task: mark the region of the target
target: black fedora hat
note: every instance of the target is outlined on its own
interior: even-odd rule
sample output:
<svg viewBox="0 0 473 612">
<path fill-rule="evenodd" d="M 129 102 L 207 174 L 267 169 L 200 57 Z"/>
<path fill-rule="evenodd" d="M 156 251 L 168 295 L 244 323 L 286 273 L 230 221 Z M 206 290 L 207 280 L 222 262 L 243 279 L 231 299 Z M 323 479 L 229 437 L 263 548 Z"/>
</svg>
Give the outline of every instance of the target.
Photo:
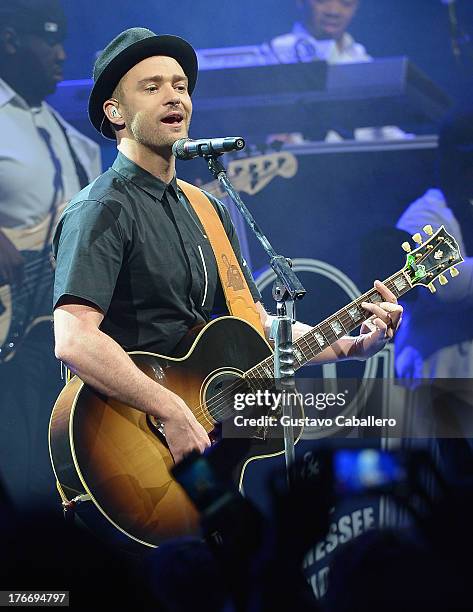
<svg viewBox="0 0 473 612">
<path fill-rule="evenodd" d="M 105 117 L 103 110 L 103 104 L 112 94 L 115 88 L 121 79 L 131 68 L 144 59 L 156 55 L 160 55 L 172 57 L 180 64 L 189 81 L 189 93 L 193 92 L 197 78 L 198 66 L 196 53 L 192 46 L 182 38 L 171 35 L 157 35 L 150 30 L 143 28 L 132 28 L 123 32 L 113 39 L 101 53 L 95 62 L 93 74 L 94 83 L 89 100 L 88 111 L 91 122 L 96 129 L 108 138 L 115 139 L 115 133 Z"/>
</svg>

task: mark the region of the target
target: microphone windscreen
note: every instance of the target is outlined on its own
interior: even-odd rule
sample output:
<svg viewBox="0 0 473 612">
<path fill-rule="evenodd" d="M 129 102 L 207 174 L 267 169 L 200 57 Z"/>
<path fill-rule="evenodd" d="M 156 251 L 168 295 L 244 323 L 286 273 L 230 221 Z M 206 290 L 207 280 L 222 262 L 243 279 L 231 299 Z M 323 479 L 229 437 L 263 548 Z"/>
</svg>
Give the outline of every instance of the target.
<svg viewBox="0 0 473 612">
<path fill-rule="evenodd" d="M 172 148 L 172 152 L 175 157 L 179 159 L 181 159 L 186 156 L 185 148 L 185 144 L 191 139 L 185 138 L 177 140 L 173 145 Z"/>
</svg>

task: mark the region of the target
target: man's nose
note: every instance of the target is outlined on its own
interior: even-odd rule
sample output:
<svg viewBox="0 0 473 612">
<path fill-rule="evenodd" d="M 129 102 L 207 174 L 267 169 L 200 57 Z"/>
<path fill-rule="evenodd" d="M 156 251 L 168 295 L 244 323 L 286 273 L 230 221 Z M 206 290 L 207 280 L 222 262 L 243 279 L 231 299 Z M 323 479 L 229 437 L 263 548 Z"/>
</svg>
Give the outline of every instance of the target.
<svg viewBox="0 0 473 612">
<path fill-rule="evenodd" d="M 181 103 L 181 100 L 179 95 L 172 84 L 167 84 L 164 89 L 165 95 L 165 104 L 175 105 Z"/>
</svg>

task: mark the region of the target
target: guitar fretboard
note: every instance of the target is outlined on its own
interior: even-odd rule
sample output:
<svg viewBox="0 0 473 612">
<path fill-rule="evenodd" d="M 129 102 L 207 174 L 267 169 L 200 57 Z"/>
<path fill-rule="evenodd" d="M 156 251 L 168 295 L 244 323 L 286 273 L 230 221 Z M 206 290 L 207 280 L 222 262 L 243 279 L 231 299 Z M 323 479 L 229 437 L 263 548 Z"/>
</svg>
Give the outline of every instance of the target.
<svg viewBox="0 0 473 612">
<path fill-rule="evenodd" d="M 313 328 L 293 343 L 294 359 L 294 367 L 296 371 L 329 346 L 361 325 L 364 320 L 371 316 L 370 312 L 362 308 L 361 303 L 366 302 L 375 304 L 383 301 L 382 296 L 373 288 Z M 273 379 L 274 373 L 274 357 L 270 356 L 245 373 L 245 379 Z M 391 290 L 397 299 L 412 288 L 403 270 L 401 270 L 383 282 Z"/>
</svg>

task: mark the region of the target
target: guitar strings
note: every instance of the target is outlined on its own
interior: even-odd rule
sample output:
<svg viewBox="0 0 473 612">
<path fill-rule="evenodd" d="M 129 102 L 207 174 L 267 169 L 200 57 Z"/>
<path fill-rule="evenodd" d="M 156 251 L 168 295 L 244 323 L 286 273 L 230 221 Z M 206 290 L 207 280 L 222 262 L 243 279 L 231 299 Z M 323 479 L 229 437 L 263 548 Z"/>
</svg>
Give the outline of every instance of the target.
<svg viewBox="0 0 473 612">
<path fill-rule="evenodd" d="M 38 257 L 35 261 L 30 262 L 26 262 L 23 267 L 23 272 L 25 275 L 25 272 L 29 274 L 35 271 L 42 266 L 48 263 L 49 257 L 49 253 L 48 256 L 42 258 Z M 54 268 L 52 266 L 48 266 L 50 270 L 54 271 Z M 2 287 L 10 285 L 9 283 L 5 283 Z"/>
<path fill-rule="evenodd" d="M 218 410 L 222 405 L 227 403 L 227 401 L 236 390 L 241 382 L 248 379 L 239 379 L 229 387 L 215 395 L 213 398 L 206 403 L 208 412 L 211 407 L 213 409 L 211 414 L 217 418 L 225 415 L 226 410 Z M 314 356 L 320 353 L 323 349 L 313 337 L 313 332 L 316 328 L 312 328 L 311 330 L 299 338 L 296 343 L 303 339 L 309 347 Z M 197 416 L 203 416 L 205 404 L 201 404 L 194 409 Z M 320 328 L 325 324 L 329 324 L 331 320 L 337 318 L 335 314 L 330 317 L 315 327 Z M 253 367 L 246 373 L 262 368 L 262 364 L 269 359 L 271 361 L 271 356 L 262 362 Z M 371 291 L 358 298 L 354 303 L 366 301 L 365 296 L 375 291 Z M 332 344 L 325 333 L 323 335 L 326 340 L 328 345 Z M 350 305 L 338 312 L 342 312 L 351 305 Z M 336 336 L 334 342 L 339 338 Z M 306 336 L 310 336 L 308 340 Z"/>
<path fill-rule="evenodd" d="M 41 260 L 43 261 L 30 262 L 23 267 L 23 278 L 27 275 L 33 276 L 35 274 L 31 274 L 37 271 L 37 269 L 41 267 L 47 263 L 47 259 Z M 8 286 L 12 283 L 7 282 L 1 287 Z M 53 270 L 52 266 L 48 269 Z M 15 283 L 13 284 L 17 284 L 19 283 Z"/>
<path fill-rule="evenodd" d="M 35 279 L 35 281 L 53 280 L 52 270 L 46 268 L 41 274 L 35 277 L 32 276 L 28 277 L 24 277 L 21 288 L 17 292 L 16 290 L 17 282 L 13 285 L 5 285 L 0 288 L 0 299 L 7 296 L 7 292 L 10 291 L 14 299 L 22 299 L 26 297 L 38 288 L 36 287 L 26 287 L 24 283 Z"/>
<path fill-rule="evenodd" d="M 309 347 L 314 356 L 320 353 L 323 349 L 313 335 L 316 328 L 321 330 L 322 326 L 327 326 L 333 321 L 342 319 L 342 323 L 345 333 L 348 333 L 363 323 L 363 321 L 357 324 L 349 330 L 350 325 L 353 325 L 354 321 L 346 312 L 351 306 L 356 305 L 358 310 L 363 310 L 359 305 L 364 301 L 369 301 L 369 297 L 378 292 L 374 289 L 371 289 L 333 315 L 329 317 L 314 327 L 294 342 L 296 343 L 304 340 Z M 196 417 L 201 416 L 205 416 L 204 409 L 205 407 L 212 417 L 218 418 L 224 416 L 228 416 L 226 409 L 221 409 L 233 395 L 238 387 L 249 378 L 240 378 L 223 391 L 219 392 L 208 401 L 195 407 L 193 411 Z M 392 279 L 402 273 L 400 270 L 384 281 L 385 285 L 392 290 L 397 288 Z M 247 373 L 262 367 L 263 362 L 271 359 L 272 355 L 246 372 Z M 335 335 L 335 340 L 331 342 L 327 337 L 327 333 L 322 333 L 327 342 L 327 347 L 340 338 Z"/>
<path fill-rule="evenodd" d="M 375 289 L 371 289 L 348 305 L 342 308 L 336 313 L 311 329 L 305 334 L 299 338 L 296 342 L 304 341 L 310 349 L 314 356 L 320 353 L 323 349 L 314 337 L 314 332 L 317 327 L 321 331 L 322 326 L 326 326 L 335 320 L 341 321 L 346 334 L 355 329 L 364 322 L 357 323 L 351 330 L 347 329 L 355 322 L 347 313 L 348 308 L 355 304 L 361 311 L 360 304 L 364 301 L 369 301 L 369 297 L 377 291 Z M 215 411 L 231 397 L 230 390 L 232 395 L 240 384 L 249 378 L 243 379 L 239 379 L 224 391 L 220 392 L 205 404 L 201 404 L 194 409 L 196 416 L 204 415 L 204 408 L 207 404 L 207 410 L 213 416 L 220 417 L 226 414 L 226 410 Z M 403 273 L 399 271 L 384 281 L 385 285 L 392 290 L 398 290 L 393 279 Z M 269 357 L 249 370 L 246 374 L 261 367 L 264 362 L 272 359 Z M 328 340 L 327 333 L 321 332 L 329 345 L 339 339 L 337 335 L 333 341 Z M 406 285 L 408 290 L 413 287 Z M 212 413 L 208 408 L 213 408 Z M 350 324 L 345 326 L 346 323 Z"/>
<path fill-rule="evenodd" d="M 346 306 L 342 308 L 333 315 L 314 327 L 305 334 L 295 341 L 297 342 L 305 342 L 314 356 L 320 353 L 323 349 L 314 337 L 315 328 L 318 328 L 329 345 L 338 340 L 337 335 L 332 343 L 330 341 L 327 332 L 324 333 L 321 328 L 329 326 L 335 320 L 341 322 L 344 332 L 348 333 L 364 322 L 362 321 L 354 327 L 351 327 L 355 322 L 346 311 L 355 304 L 358 310 L 363 310 L 360 306 L 363 301 L 369 301 L 370 296 L 376 293 L 376 289 L 371 289 Z M 239 379 L 235 384 L 236 388 L 231 386 L 213 397 L 207 404 L 207 410 L 212 416 L 219 417 L 226 416 L 226 410 L 219 409 L 233 394 L 244 379 Z M 396 286 L 393 279 L 401 274 L 403 271 L 398 271 L 383 282 L 391 290 L 397 290 Z M 204 408 L 205 404 L 201 404 L 195 408 L 196 412 L 196 416 L 204 415 Z M 248 371 L 258 370 L 268 358 Z M 208 409 L 213 408 L 212 412 Z"/>
</svg>

